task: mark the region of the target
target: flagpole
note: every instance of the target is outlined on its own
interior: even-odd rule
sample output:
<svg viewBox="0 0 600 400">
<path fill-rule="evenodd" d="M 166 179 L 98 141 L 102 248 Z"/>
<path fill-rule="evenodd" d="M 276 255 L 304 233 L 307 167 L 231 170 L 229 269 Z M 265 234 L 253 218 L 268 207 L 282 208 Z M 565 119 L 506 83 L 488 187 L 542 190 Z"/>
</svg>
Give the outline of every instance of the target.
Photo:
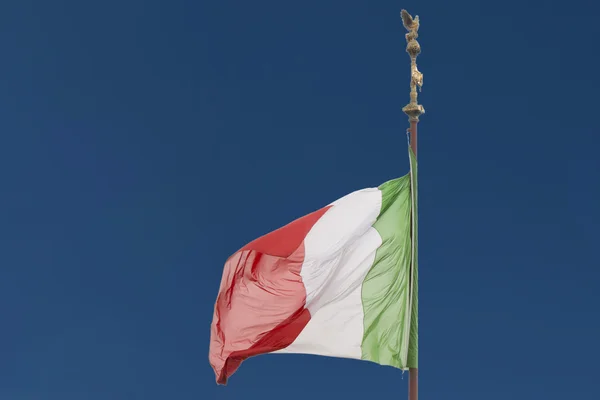
<svg viewBox="0 0 600 400">
<path fill-rule="evenodd" d="M 406 49 L 411 59 L 410 102 L 401 110 L 409 117 L 410 127 L 408 131 L 410 132 L 410 146 L 416 158 L 417 156 L 417 126 L 419 121 L 419 117 L 425 112 L 423 106 L 418 104 L 418 99 L 417 85 L 421 89 L 423 82 L 423 75 L 418 71 L 416 59 L 421 50 L 417 40 L 419 25 L 419 16 L 413 18 L 406 10 L 402 10 L 401 15 L 404 27 L 408 30 L 406 36 L 407 45 Z M 408 400 L 418 400 L 418 368 L 409 368 L 409 379 Z"/>
</svg>

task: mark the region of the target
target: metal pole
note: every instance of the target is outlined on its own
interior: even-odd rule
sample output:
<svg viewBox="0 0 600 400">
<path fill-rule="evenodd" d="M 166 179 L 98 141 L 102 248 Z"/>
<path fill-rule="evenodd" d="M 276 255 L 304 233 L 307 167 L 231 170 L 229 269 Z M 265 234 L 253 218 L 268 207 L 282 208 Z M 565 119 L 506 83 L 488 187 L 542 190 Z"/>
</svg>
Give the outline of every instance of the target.
<svg viewBox="0 0 600 400">
<path fill-rule="evenodd" d="M 410 103 L 401 110 L 409 117 L 410 125 L 410 146 L 416 158 L 417 156 L 417 125 L 419 121 L 419 117 L 425 112 L 423 106 L 418 104 L 418 98 L 417 85 L 421 89 L 423 82 L 423 75 L 418 70 L 416 60 L 421 51 L 420 46 L 417 40 L 419 25 L 419 16 L 413 18 L 406 10 L 402 10 L 401 15 L 404 27 L 408 30 L 406 36 L 407 45 L 406 50 L 409 54 L 411 61 Z M 409 368 L 409 379 L 408 400 L 418 400 L 418 368 Z"/>
<path fill-rule="evenodd" d="M 410 129 L 409 127 L 410 133 L 410 145 L 412 150 L 415 155 L 415 159 L 417 156 L 417 128 L 418 120 L 414 120 L 416 121 L 410 121 Z"/>
</svg>

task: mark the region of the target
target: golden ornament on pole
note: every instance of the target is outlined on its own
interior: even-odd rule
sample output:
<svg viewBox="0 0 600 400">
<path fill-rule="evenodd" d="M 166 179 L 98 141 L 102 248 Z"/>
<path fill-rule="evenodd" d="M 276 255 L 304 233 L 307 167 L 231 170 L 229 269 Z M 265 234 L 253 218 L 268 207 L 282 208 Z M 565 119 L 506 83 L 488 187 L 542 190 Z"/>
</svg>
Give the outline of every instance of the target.
<svg viewBox="0 0 600 400">
<path fill-rule="evenodd" d="M 408 115 L 411 121 L 419 121 L 419 116 L 425 113 L 423 106 L 418 104 L 418 98 L 417 85 L 420 91 L 423 84 L 423 74 L 417 69 L 417 57 L 421 51 L 420 45 L 417 40 L 418 36 L 419 22 L 419 18 L 417 15 L 414 19 L 406 10 L 402 10 L 401 15 L 404 27 L 409 31 L 405 36 L 407 43 L 406 51 L 407 51 L 411 59 L 411 80 L 410 85 L 411 89 L 410 98 L 410 103 L 403 108 L 403 112 Z"/>
</svg>

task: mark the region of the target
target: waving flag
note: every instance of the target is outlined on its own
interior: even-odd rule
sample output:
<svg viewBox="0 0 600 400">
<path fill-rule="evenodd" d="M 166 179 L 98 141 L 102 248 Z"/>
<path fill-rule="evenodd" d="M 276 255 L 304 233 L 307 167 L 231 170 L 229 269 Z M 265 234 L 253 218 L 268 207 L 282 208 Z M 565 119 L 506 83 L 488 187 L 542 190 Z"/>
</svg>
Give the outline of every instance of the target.
<svg viewBox="0 0 600 400">
<path fill-rule="evenodd" d="M 226 262 L 213 316 L 209 357 L 219 384 L 224 384 L 246 358 L 267 353 L 300 353 L 365 360 L 402 369 L 416 368 L 418 344 L 417 327 L 417 199 L 416 162 L 413 152 L 409 150 L 411 168 L 407 175 L 387 182 L 377 187 L 355 191 L 320 209 L 251 242 L 232 255 Z"/>
</svg>

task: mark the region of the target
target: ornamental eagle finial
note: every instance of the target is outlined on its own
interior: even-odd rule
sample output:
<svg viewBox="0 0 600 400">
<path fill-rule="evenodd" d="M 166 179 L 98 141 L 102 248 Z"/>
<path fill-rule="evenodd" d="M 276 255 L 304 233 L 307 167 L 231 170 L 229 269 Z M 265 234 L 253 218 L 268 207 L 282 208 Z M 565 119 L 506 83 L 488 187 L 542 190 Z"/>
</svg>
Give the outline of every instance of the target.
<svg viewBox="0 0 600 400">
<path fill-rule="evenodd" d="M 401 12 L 401 15 L 404 27 L 409 31 L 414 31 L 414 32 L 418 31 L 419 27 L 419 18 L 418 14 L 413 20 L 413 18 L 407 11 L 403 9 Z"/>
</svg>

